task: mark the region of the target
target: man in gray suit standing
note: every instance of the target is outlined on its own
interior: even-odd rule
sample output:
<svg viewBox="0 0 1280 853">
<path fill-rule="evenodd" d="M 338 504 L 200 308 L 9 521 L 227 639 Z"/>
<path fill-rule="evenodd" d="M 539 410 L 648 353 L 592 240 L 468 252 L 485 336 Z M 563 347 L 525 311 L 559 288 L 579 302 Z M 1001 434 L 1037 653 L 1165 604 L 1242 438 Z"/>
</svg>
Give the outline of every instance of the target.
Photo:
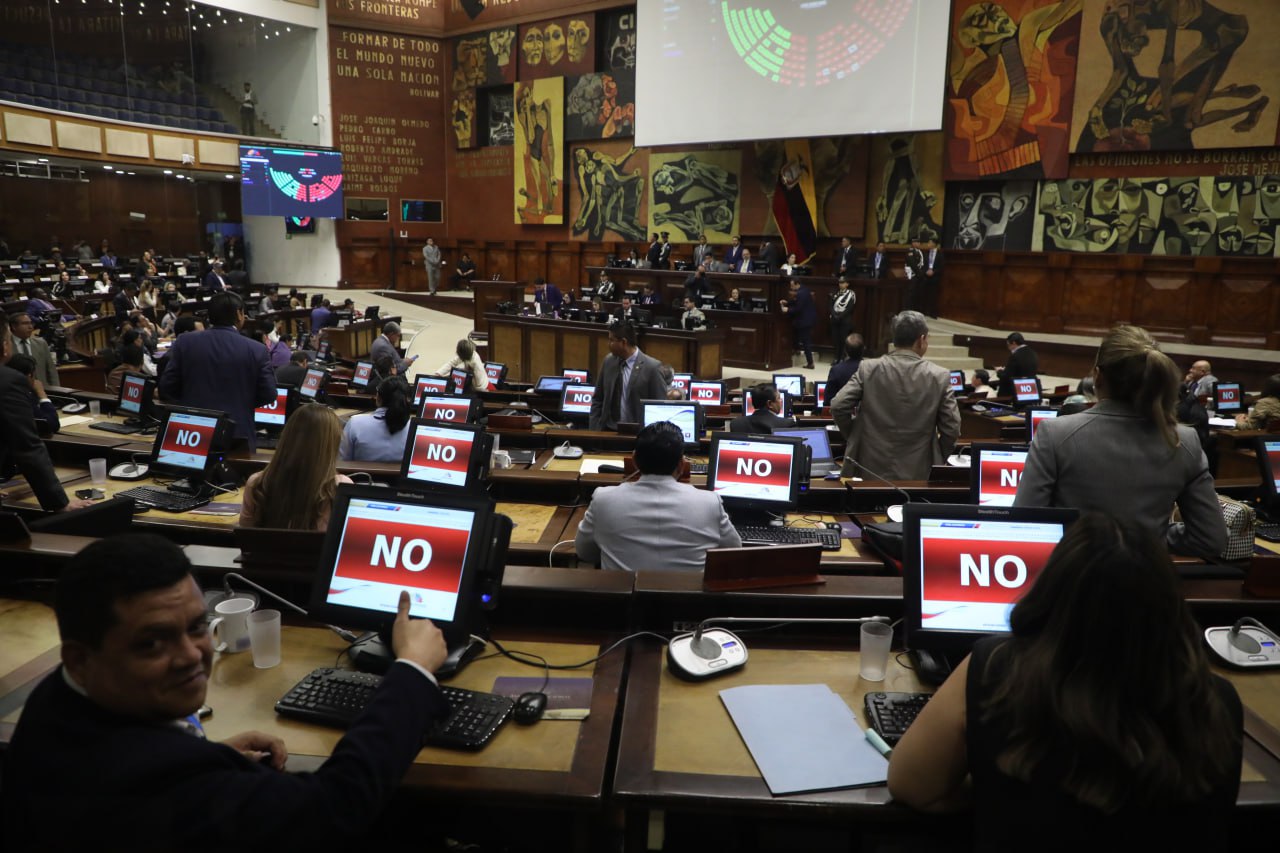
<svg viewBox="0 0 1280 853">
<path fill-rule="evenodd" d="M 854 375 L 831 403 L 833 417 L 846 440 L 846 456 L 842 476 L 860 476 L 859 463 L 875 475 L 892 480 L 927 480 L 932 465 L 941 463 L 952 451 L 960 430 L 960 414 L 948 382 L 949 372 L 923 358 L 928 348 L 928 326 L 923 314 L 908 309 L 893 317 L 891 327 L 894 350 L 882 358 L 863 361 Z"/>
<path fill-rule="evenodd" d="M 637 423 L 641 416 L 641 400 L 666 400 L 667 386 L 661 375 L 659 362 L 638 350 L 636 329 L 629 321 L 611 324 L 609 330 L 609 346 L 611 355 L 605 357 L 602 363 L 597 391 L 592 400 L 589 425 L 592 430 L 616 430 L 618 422 Z"/>
<path fill-rule="evenodd" d="M 34 334 L 34 324 L 31 317 L 25 313 L 17 313 L 8 318 L 13 337 L 14 353 L 27 355 L 35 361 L 35 377 L 46 387 L 60 385 L 55 359 L 46 341 Z"/>
<path fill-rule="evenodd" d="M 443 263 L 441 250 L 435 243 L 434 238 L 428 238 L 423 249 L 424 264 L 428 275 L 429 294 L 435 295 L 439 287 L 441 268 Z"/>
<path fill-rule="evenodd" d="M 652 424 L 639 432 L 633 456 L 640 478 L 614 487 L 597 489 L 575 536 L 575 550 L 580 560 L 599 562 L 602 568 L 634 571 L 643 568 L 700 571 L 704 566 L 706 550 L 715 547 L 741 547 L 741 538 L 725 512 L 719 495 L 678 481 L 683 469 L 683 433 L 673 424 L 665 421 Z"/>
</svg>

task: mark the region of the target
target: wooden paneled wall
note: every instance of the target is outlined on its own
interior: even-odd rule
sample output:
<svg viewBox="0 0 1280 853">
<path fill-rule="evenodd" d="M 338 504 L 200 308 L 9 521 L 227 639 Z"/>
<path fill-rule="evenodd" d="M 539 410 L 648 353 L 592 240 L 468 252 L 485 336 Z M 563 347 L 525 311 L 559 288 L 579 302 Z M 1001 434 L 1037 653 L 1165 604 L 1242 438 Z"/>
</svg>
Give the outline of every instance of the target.
<svg viewBox="0 0 1280 853">
<path fill-rule="evenodd" d="M 1280 349 L 1280 259 L 1137 255 L 1098 255 L 1079 253 L 1016 253 L 951 251 L 940 293 L 940 313 L 947 318 L 994 328 L 1047 333 L 1098 335 L 1117 322 L 1140 325 L 1162 340 L 1191 344 Z"/>
</svg>

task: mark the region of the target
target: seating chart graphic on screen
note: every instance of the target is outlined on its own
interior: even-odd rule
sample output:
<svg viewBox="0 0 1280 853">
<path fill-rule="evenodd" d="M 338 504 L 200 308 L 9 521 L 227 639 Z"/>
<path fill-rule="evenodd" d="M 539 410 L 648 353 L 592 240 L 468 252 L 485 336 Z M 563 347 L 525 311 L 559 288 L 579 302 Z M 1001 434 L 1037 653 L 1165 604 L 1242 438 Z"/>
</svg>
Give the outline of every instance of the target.
<svg viewBox="0 0 1280 853">
<path fill-rule="evenodd" d="M 343 218 L 342 171 L 342 155 L 339 151 L 302 149 L 241 145 L 240 152 L 242 209 L 245 215 L 338 218 Z"/>
<path fill-rule="evenodd" d="M 853 133 L 937 129 L 941 123 L 949 6 L 930 0 L 652 0 L 637 4 L 637 107 L 664 116 L 661 121 L 637 124 L 637 144 L 647 145 L 778 138 L 780 128 L 788 138 Z M 751 105 L 729 113 L 707 108 L 704 98 L 673 99 L 669 96 L 691 80 L 713 80 L 730 105 Z"/>
</svg>

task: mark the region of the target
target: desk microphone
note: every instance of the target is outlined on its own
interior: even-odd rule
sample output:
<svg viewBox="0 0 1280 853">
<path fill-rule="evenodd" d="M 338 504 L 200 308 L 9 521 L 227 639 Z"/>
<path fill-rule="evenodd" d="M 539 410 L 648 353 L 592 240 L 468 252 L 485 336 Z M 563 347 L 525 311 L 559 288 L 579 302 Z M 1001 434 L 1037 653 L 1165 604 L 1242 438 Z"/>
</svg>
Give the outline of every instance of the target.
<svg viewBox="0 0 1280 853">
<path fill-rule="evenodd" d="M 860 624 L 867 622 L 893 623 L 889 617 L 874 616 L 859 618 L 714 617 L 701 621 L 694 632 L 679 635 L 669 640 L 667 660 L 670 671 L 683 680 L 699 681 L 726 674 L 743 667 L 747 661 L 748 653 L 745 645 L 738 636 L 726 630 L 707 627 L 714 623 L 779 624 Z"/>
<path fill-rule="evenodd" d="M 912 502 L 912 497 L 908 492 L 889 479 L 871 470 L 851 456 L 846 455 L 845 459 L 849 461 L 858 469 L 870 475 L 876 480 L 888 486 L 904 498 L 903 504 Z M 886 513 L 890 521 L 901 524 L 903 517 L 902 504 L 887 506 Z M 930 503 L 926 499 L 920 498 L 921 502 Z"/>
</svg>

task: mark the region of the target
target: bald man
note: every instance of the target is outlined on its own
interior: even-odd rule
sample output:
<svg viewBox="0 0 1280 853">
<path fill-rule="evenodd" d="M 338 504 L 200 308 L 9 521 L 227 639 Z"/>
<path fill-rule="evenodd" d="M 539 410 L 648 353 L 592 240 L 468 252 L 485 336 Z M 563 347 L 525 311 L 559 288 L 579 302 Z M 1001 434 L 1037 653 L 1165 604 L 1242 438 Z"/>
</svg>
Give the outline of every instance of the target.
<svg viewBox="0 0 1280 853">
<path fill-rule="evenodd" d="M 1212 374 L 1210 362 L 1206 360 L 1195 361 L 1184 378 L 1184 390 L 1196 396 L 1206 396 L 1212 394 L 1214 384 L 1220 380 Z"/>
</svg>

